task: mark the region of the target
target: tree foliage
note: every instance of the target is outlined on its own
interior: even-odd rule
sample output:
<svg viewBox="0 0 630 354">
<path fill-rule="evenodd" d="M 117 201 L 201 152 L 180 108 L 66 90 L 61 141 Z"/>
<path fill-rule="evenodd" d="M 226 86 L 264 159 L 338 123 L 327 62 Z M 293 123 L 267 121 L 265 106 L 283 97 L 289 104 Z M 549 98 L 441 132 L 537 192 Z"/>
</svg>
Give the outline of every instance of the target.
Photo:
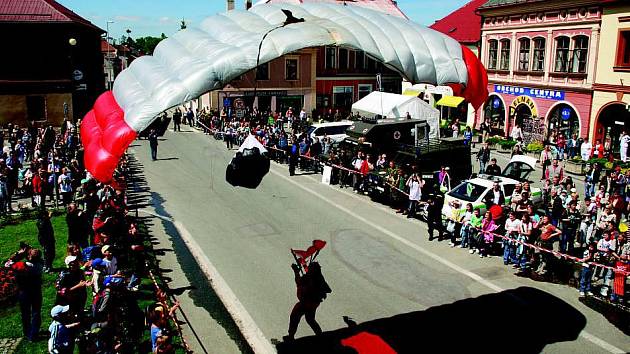
<svg viewBox="0 0 630 354">
<path fill-rule="evenodd" d="M 166 38 L 165 34 L 163 32 L 160 37 L 154 37 L 150 36 L 137 38 L 133 40 L 132 48 L 143 53 L 148 55 L 152 55 L 155 48 L 159 42 Z"/>
</svg>

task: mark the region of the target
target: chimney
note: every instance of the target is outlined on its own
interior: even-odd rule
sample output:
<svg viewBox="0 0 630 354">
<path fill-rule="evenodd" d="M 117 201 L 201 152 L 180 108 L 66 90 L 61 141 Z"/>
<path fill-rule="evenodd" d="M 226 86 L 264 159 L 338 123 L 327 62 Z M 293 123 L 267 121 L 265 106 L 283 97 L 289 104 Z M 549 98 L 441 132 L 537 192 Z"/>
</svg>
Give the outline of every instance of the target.
<svg viewBox="0 0 630 354">
<path fill-rule="evenodd" d="M 245 9 L 248 10 L 252 7 L 252 0 L 246 0 Z"/>
<path fill-rule="evenodd" d="M 227 11 L 231 11 L 235 9 L 235 0 L 227 0 Z"/>
</svg>

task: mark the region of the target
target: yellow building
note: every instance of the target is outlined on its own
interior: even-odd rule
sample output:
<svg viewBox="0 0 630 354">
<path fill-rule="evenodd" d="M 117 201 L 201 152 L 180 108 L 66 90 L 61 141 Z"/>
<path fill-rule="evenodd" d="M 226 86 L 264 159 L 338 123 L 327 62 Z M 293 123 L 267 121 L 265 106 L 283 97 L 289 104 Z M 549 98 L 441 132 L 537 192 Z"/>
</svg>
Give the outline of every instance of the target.
<svg viewBox="0 0 630 354">
<path fill-rule="evenodd" d="M 626 1 L 609 1 L 603 10 L 599 45 L 597 59 L 595 81 L 593 85 L 593 100 L 591 114 L 589 138 L 593 143 L 598 140 L 603 141 L 609 140 L 613 147 L 614 151 L 618 151 L 620 134 L 624 129 L 630 132 L 630 4 Z"/>
</svg>

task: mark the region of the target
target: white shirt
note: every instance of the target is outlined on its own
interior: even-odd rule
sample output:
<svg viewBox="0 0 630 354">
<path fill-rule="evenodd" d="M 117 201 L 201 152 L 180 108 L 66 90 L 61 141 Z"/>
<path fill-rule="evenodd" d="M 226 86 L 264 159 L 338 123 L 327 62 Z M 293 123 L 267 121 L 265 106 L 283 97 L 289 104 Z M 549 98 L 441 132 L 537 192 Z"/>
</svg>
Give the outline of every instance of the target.
<svg viewBox="0 0 630 354">
<path fill-rule="evenodd" d="M 409 196 L 409 200 L 413 200 L 418 201 L 421 199 L 421 190 L 422 184 L 418 181 L 411 180 L 407 185 L 410 187 Z"/>
<path fill-rule="evenodd" d="M 592 146 L 590 142 L 589 141 L 585 141 L 581 146 L 581 156 L 584 161 L 590 159 L 591 154 L 592 150 Z"/>
<path fill-rule="evenodd" d="M 505 225 L 506 233 L 519 232 L 519 229 L 521 222 L 520 220 L 515 218 L 516 219 L 512 220 L 508 218 L 506 221 Z"/>
<path fill-rule="evenodd" d="M 514 126 L 511 131 L 511 132 L 510 136 L 515 140 L 520 137 L 521 139 L 523 138 L 522 133 L 522 131 L 520 127 Z"/>
<path fill-rule="evenodd" d="M 498 205 L 500 201 L 500 192 L 502 191 L 498 190 L 500 191 L 495 191 L 493 190 L 494 197 L 493 199 L 493 203 Z"/>
</svg>

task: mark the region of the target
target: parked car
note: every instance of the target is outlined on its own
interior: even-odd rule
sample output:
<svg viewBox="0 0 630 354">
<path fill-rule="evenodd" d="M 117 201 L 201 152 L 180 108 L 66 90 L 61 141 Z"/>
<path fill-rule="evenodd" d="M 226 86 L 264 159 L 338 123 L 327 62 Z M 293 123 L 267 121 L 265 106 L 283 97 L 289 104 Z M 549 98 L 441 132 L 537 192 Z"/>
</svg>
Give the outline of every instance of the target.
<svg viewBox="0 0 630 354">
<path fill-rule="evenodd" d="M 350 121 L 339 121 L 341 122 L 336 122 L 320 123 L 314 124 L 307 129 L 307 135 L 312 139 L 317 137 L 320 141 L 325 135 L 334 143 L 338 143 L 342 141 L 347 137 L 346 130 L 354 123 Z"/>
<path fill-rule="evenodd" d="M 471 179 L 464 181 L 446 193 L 444 206 L 441 213 L 448 218 L 451 214 L 451 210 L 450 201 L 459 200 L 462 209 L 465 209 L 466 203 L 472 203 L 474 209 L 480 209 L 482 215 L 486 210 L 486 205 L 484 199 L 487 193 L 491 193 L 494 183 L 498 182 L 505 196 L 505 201 L 506 205 L 510 204 L 515 185 L 526 181 L 530 182 L 528 178 L 535 168 L 536 164 L 536 159 L 529 156 L 519 155 L 515 155 L 505 168 L 500 176 L 495 176 L 483 174 Z M 542 193 L 541 188 L 531 187 L 532 194 L 530 197 L 535 207 L 542 205 Z"/>
</svg>

